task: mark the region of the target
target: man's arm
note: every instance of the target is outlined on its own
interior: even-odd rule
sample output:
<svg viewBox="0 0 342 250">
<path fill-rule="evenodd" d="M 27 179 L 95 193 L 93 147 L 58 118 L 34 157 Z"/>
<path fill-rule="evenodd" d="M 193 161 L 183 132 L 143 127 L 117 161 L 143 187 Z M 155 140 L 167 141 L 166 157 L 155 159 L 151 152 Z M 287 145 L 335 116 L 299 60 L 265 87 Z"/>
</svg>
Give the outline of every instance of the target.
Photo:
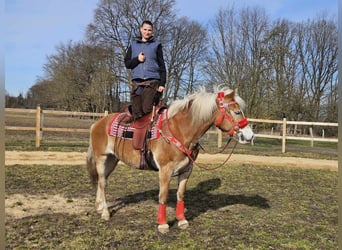
<svg viewBox="0 0 342 250">
<path fill-rule="evenodd" d="M 160 44 L 157 49 L 157 57 L 158 63 L 160 70 L 160 85 L 158 86 L 164 86 L 165 88 L 167 74 L 165 65 L 165 61 L 164 61 L 162 45 Z"/>
<path fill-rule="evenodd" d="M 132 69 L 136 67 L 140 62 L 138 61 L 138 57 L 132 58 L 131 59 L 132 55 L 132 52 L 131 45 L 128 49 L 124 59 L 125 67 L 128 69 Z"/>
</svg>

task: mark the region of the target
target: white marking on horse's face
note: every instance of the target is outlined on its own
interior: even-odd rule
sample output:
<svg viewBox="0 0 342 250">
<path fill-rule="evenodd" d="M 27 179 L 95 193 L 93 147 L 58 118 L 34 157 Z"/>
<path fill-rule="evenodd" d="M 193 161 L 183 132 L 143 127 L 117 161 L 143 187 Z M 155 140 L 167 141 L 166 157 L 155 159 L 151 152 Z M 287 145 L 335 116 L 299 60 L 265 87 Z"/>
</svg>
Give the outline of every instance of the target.
<svg viewBox="0 0 342 250">
<path fill-rule="evenodd" d="M 247 126 L 245 127 L 241 129 L 240 128 L 239 137 L 239 143 L 244 144 L 252 142 L 254 139 L 254 133 L 251 128 L 250 126 Z"/>
</svg>

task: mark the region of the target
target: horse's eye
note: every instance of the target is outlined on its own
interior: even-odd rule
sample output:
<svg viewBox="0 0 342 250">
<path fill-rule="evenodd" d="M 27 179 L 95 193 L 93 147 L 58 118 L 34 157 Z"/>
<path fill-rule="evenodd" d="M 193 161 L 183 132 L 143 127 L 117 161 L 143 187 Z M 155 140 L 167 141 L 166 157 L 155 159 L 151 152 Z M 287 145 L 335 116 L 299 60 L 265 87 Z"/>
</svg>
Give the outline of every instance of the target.
<svg viewBox="0 0 342 250">
<path fill-rule="evenodd" d="M 240 115 L 241 113 L 240 109 L 239 111 L 234 111 L 235 115 Z"/>
</svg>

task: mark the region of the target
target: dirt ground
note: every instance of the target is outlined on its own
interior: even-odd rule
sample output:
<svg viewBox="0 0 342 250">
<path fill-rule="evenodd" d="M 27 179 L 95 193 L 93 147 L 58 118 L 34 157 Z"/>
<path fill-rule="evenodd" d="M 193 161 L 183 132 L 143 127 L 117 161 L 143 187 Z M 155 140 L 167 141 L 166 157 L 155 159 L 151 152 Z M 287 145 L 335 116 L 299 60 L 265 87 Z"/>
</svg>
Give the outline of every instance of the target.
<svg viewBox="0 0 342 250">
<path fill-rule="evenodd" d="M 16 151 L 5 151 L 5 166 L 31 164 L 54 165 L 85 165 L 86 153 L 74 152 L 50 152 L 36 151 L 32 152 Z M 316 169 L 327 169 L 337 171 L 338 167 L 338 161 L 333 160 L 313 159 L 293 157 L 284 157 L 262 156 L 238 154 L 233 154 L 226 164 L 237 164 L 272 165 L 277 166 L 298 167 Z M 227 154 L 216 154 L 212 155 L 206 154 L 199 154 L 197 162 L 201 164 L 219 164 L 224 162 L 227 158 Z"/>
<path fill-rule="evenodd" d="M 44 214 L 55 213 L 61 210 L 71 214 L 77 213 L 78 214 L 93 209 L 92 201 L 84 200 L 75 200 L 72 202 L 68 202 L 68 199 L 60 195 L 44 195 L 44 197 L 33 195 L 28 195 L 16 194 L 5 197 L 5 206 L 6 216 L 14 217 L 18 219 L 23 217 Z M 86 153 L 72 152 L 41 152 L 5 151 L 5 164 L 7 167 L 15 165 L 32 165 L 36 164 L 45 165 L 85 165 L 85 161 Z M 338 169 L 338 162 L 331 160 L 312 159 L 292 157 L 276 157 L 233 154 L 226 164 L 244 164 L 265 165 L 295 167 L 318 169 L 325 169 L 335 171 Z M 204 154 L 200 154 L 196 162 L 200 164 L 221 164 L 227 159 L 227 154 L 218 154 L 212 155 Z"/>
</svg>

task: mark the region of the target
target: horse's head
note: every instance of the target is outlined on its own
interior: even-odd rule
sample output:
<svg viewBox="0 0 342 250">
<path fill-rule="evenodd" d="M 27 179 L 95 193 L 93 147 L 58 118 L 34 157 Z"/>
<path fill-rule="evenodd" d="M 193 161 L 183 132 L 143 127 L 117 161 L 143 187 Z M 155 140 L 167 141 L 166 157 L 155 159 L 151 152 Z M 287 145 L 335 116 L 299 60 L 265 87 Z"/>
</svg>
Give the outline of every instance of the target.
<svg viewBox="0 0 342 250">
<path fill-rule="evenodd" d="M 251 128 L 248 123 L 248 121 L 244 115 L 243 111 L 244 105 L 244 101 L 237 95 L 236 91 L 234 91 L 227 89 L 217 93 L 217 99 L 216 101 L 218 106 L 218 110 L 216 119 L 215 124 L 218 128 L 224 132 L 228 132 L 229 136 L 237 136 L 239 142 L 243 144 L 251 142 L 254 138 L 254 134 Z"/>
</svg>

